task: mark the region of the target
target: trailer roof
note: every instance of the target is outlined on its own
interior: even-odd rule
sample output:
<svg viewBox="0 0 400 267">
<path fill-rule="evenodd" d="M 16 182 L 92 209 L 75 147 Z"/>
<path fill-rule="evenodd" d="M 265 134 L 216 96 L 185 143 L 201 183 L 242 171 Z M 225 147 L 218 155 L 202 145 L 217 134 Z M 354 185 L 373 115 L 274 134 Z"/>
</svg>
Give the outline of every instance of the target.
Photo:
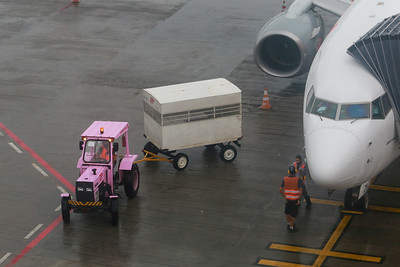
<svg viewBox="0 0 400 267">
<path fill-rule="evenodd" d="M 128 122 L 105 121 L 104 121 L 94 121 L 82 134 L 81 136 L 84 137 L 106 138 L 112 138 L 116 139 L 128 130 L 129 126 Z M 104 132 L 102 135 L 100 132 L 100 128 L 104 128 Z"/>
<path fill-rule="evenodd" d="M 217 79 L 213 79 L 173 85 L 144 89 L 147 92 L 153 97 L 161 104 L 183 101 L 208 97 L 224 95 L 236 93 L 241 93 L 241 90 L 231 82 L 223 78 L 219 78 Z"/>
</svg>

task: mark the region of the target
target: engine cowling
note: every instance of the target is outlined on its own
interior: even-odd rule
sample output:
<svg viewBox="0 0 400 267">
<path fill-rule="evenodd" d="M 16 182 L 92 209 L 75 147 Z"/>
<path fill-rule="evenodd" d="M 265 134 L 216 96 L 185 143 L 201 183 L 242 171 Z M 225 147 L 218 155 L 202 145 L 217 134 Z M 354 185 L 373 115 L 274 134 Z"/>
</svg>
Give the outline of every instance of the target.
<svg viewBox="0 0 400 267">
<path fill-rule="evenodd" d="M 315 55 L 319 48 L 323 40 L 325 34 L 324 27 L 324 23 L 320 15 L 311 9 L 305 12 L 298 12 L 294 13 L 289 10 L 276 16 L 263 26 L 259 32 L 254 50 L 254 56 L 256 64 L 260 67 L 260 69 L 270 75 L 277 77 L 285 78 L 298 76 L 308 71 Z"/>
</svg>

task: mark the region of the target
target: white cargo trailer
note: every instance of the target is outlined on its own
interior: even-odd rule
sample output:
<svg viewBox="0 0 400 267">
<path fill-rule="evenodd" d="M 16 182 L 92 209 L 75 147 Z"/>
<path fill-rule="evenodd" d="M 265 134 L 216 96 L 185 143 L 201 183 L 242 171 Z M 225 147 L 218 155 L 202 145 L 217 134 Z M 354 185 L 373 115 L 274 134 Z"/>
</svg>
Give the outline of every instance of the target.
<svg viewBox="0 0 400 267">
<path fill-rule="evenodd" d="M 217 145 L 221 147 L 220 158 L 228 163 L 236 158 L 237 152 L 230 142 L 240 146 L 238 142 L 242 137 L 242 121 L 241 90 L 232 83 L 224 78 L 215 79 L 151 88 L 143 90 L 144 108 L 144 133 L 150 142 L 146 144 L 144 149 L 156 154 L 160 153 L 166 155 L 173 160 L 175 169 L 183 169 L 187 166 L 188 160 L 187 155 L 183 153 L 173 154 L 176 150 L 200 146 L 211 147 Z"/>
</svg>

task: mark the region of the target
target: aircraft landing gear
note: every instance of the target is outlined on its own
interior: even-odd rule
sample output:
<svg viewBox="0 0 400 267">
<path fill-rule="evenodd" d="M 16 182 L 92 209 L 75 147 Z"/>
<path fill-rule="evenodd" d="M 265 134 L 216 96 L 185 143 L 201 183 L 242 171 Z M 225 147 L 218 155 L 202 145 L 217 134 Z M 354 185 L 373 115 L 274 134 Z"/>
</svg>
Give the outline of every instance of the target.
<svg viewBox="0 0 400 267">
<path fill-rule="evenodd" d="M 359 197 L 360 193 L 360 187 L 355 187 L 357 188 L 351 188 L 347 189 L 345 194 L 344 205 L 345 209 L 353 210 L 364 211 L 368 208 L 369 200 L 368 193 L 366 190 L 360 199 Z"/>
</svg>

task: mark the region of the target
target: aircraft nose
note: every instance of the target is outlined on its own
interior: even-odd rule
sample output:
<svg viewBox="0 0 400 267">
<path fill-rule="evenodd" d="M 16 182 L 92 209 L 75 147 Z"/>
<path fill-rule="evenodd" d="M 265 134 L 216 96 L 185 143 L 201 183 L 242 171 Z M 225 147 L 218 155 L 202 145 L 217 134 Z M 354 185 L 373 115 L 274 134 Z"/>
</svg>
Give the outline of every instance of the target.
<svg viewBox="0 0 400 267">
<path fill-rule="evenodd" d="M 306 139 L 306 151 L 309 169 L 313 180 L 317 183 L 329 189 L 341 189 L 353 187 L 361 168 L 361 160 L 362 156 L 360 143 L 356 136 L 346 130 L 338 129 L 318 129 L 310 134 Z"/>
</svg>

